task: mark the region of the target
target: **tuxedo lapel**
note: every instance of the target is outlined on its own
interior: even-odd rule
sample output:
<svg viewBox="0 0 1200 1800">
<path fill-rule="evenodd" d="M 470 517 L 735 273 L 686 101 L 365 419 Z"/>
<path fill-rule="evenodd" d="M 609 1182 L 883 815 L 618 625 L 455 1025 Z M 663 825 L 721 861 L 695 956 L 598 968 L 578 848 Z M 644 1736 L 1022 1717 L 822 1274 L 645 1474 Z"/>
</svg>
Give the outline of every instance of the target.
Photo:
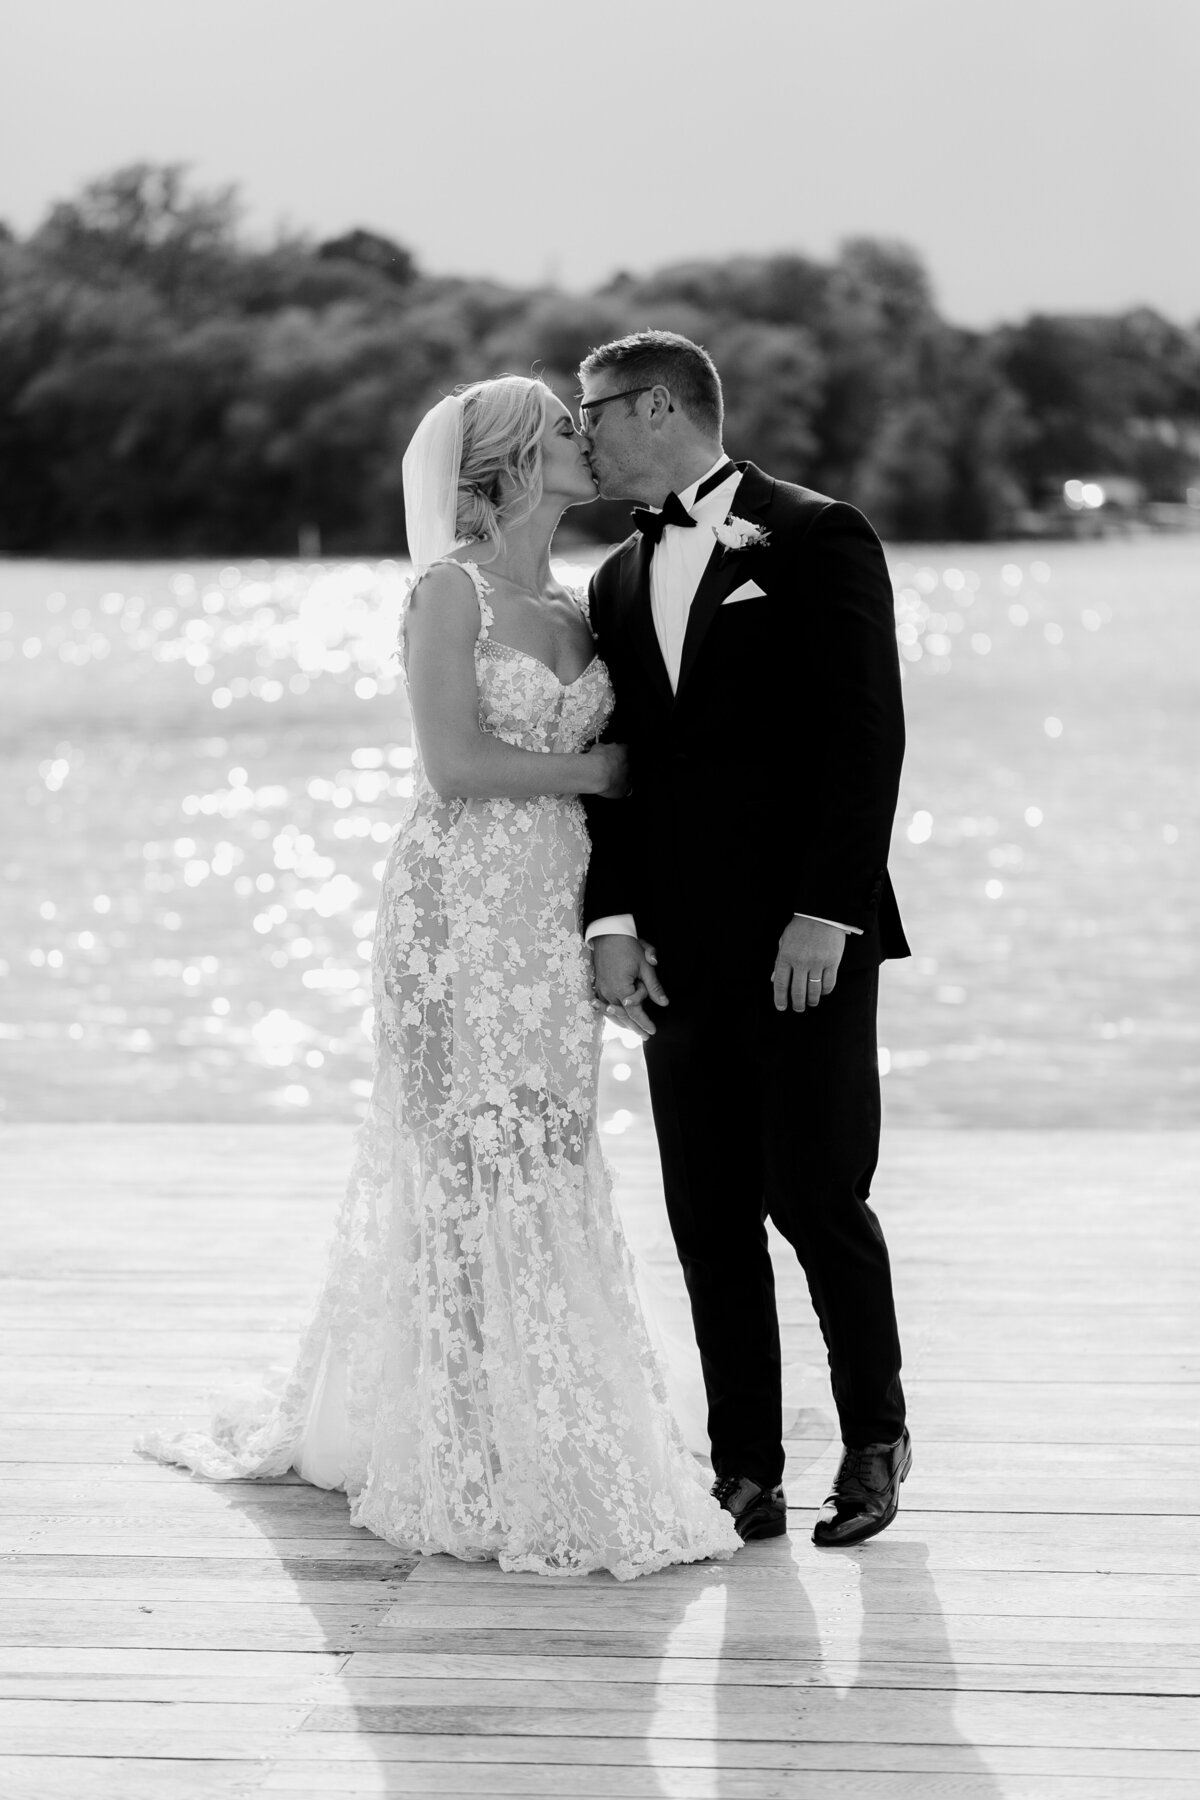
<svg viewBox="0 0 1200 1800">
<path fill-rule="evenodd" d="M 716 543 L 692 601 L 685 632 L 676 697 L 681 695 L 696 661 L 705 637 L 722 603 L 747 577 L 748 562 L 757 552 L 753 549 L 734 550 Z M 772 496 L 773 482 L 751 463 L 742 467 L 742 479 L 734 493 L 729 509 L 731 514 L 757 524 L 762 524 Z"/>
<path fill-rule="evenodd" d="M 622 585 L 623 610 L 626 629 L 637 659 L 661 699 L 670 707 L 674 698 L 653 619 L 650 584 L 650 567 L 654 547 L 640 533 L 625 561 Z"/>
</svg>

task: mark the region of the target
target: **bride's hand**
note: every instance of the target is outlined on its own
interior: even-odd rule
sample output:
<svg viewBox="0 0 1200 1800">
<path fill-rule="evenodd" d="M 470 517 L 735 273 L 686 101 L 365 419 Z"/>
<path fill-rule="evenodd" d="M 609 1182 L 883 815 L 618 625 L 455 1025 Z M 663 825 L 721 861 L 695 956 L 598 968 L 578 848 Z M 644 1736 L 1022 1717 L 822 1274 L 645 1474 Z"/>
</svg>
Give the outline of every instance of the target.
<svg viewBox="0 0 1200 1800">
<path fill-rule="evenodd" d="M 633 1029 L 644 1039 L 655 1034 L 656 1025 L 644 1010 L 647 999 L 665 1008 L 668 998 L 657 975 L 657 956 L 654 947 L 634 937 L 616 933 L 598 935 L 591 942 L 593 957 L 595 990 L 609 1016 L 617 1025 Z"/>
<path fill-rule="evenodd" d="M 599 743 L 583 754 L 589 777 L 589 785 L 585 791 L 604 798 L 622 798 L 630 791 L 628 750 L 625 745 Z"/>
</svg>

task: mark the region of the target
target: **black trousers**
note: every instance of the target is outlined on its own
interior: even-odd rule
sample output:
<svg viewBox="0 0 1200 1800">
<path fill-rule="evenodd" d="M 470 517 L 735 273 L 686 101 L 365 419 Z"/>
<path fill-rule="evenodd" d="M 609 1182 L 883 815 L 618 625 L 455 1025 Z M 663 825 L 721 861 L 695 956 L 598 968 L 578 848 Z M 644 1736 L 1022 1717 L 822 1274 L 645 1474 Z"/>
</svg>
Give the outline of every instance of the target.
<svg viewBox="0 0 1200 1800">
<path fill-rule="evenodd" d="M 804 1015 L 775 1011 L 769 978 L 741 991 L 722 983 L 701 996 L 673 977 L 666 956 L 660 964 L 671 1004 L 653 1010 L 657 1029 L 645 1051 L 669 1217 L 689 1294 L 707 1391 L 714 1471 L 775 1485 L 783 1473 L 780 1339 L 765 1221 L 768 1216 L 800 1258 L 826 1345 L 843 1442 L 853 1446 L 896 1440 L 905 1423 L 900 1350 L 886 1243 L 868 1198 L 878 1154 L 880 1111 L 876 1041 L 877 965 L 840 974 L 834 993 Z"/>
</svg>

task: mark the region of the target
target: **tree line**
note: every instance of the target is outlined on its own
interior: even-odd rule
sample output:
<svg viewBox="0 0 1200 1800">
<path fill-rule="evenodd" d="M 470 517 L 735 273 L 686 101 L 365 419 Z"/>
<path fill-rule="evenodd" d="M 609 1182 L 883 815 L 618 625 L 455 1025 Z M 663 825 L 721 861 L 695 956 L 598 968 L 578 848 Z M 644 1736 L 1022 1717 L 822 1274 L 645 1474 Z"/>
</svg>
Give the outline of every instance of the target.
<svg viewBox="0 0 1200 1800">
<path fill-rule="evenodd" d="M 1112 317 L 1039 316 L 981 333 L 942 319 L 920 258 L 903 244 L 853 239 L 828 263 L 792 253 L 679 263 L 648 274 L 620 273 L 586 296 L 422 272 L 404 246 L 363 228 L 320 242 L 297 236 L 255 247 L 241 236 L 236 191 L 201 191 L 179 165 L 137 164 L 91 183 L 22 239 L 0 225 L 0 550 L 8 553 L 157 554 L 293 553 L 305 534 L 333 552 L 396 552 L 404 546 L 400 457 L 422 411 L 455 384 L 495 373 L 539 371 L 570 404 L 578 361 L 594 343 L 649 325 L 681 331 L 709 347 L 726 381 L 728 449 L 786 477 L 856 502 L 888 538 L 983 539 L 1006 534 L 1059 497 L 1065 479 L 1125 475 L 1150 499 L 1181 502 L 1200 479 L 1200 323 L 1185 328 L 1144 307 Z M 627 507 L 603 502 L 574 516 L 579 529 L 602 540 L 624 535 Z"/>
</svg>

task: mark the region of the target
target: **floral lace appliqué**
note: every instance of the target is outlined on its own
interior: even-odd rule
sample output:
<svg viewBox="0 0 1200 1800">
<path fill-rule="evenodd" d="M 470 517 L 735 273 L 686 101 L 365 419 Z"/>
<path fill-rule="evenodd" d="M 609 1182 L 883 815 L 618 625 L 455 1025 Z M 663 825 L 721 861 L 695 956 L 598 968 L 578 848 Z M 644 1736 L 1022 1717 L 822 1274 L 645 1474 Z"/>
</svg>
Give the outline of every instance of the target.
<svg viewBox="0 0 1200 1800">
<path fill-rule="evenodd" d="M 595 1104 L 603 1017 L 594 1000 L 579 908 L 589 846 L 582 805 L 572 797 L 442 801 L 416 762 L 413 794 L 385 865 L 373 959 L 376 1074 L 317 1310 L 285 1386 L 231 1405 L 207 1433 L 143 1439 L 144 1450 L 220 1479 L 299 1473 L 349 1494 L 352 1520 L 397 1545 L 561 1576 L 603 1568 L 624 1580 L 674 1562 L 732 1554 L 740 1542 L 681 1440 L 648 1339 L 598 1137 Z M 597 659 L 570 685 L 535 659 L 491 641 L 487 581 L 467 564 L 481 604 L 476 659 L 482 728 L 529 751 L 577 752 L 597 739 L 613 710 L 609 674 Z"/>
</svg>

